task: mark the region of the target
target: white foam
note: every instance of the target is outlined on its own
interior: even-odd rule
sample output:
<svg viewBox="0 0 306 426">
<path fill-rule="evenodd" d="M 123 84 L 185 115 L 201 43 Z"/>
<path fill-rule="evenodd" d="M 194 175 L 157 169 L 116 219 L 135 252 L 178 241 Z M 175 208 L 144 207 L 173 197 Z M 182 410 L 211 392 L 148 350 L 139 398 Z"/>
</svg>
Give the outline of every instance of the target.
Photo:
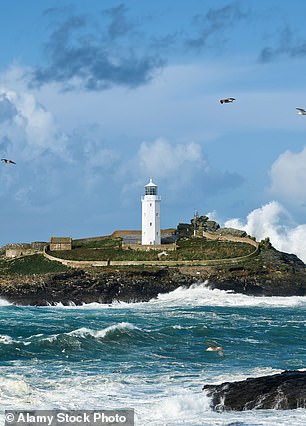
<svg viewBox="0 0 306 426">
<path fill-rule="evenodd" d="M 306 306 L 306 296 L 274 296 L 270 297 L 266 296 L 250 296 L 235 292 L 209 288 L 209 284 L 207 280 L 206 282 L 192 285 L 188 288 L 183 286 L 179 287 L 173 291 L 168 293 L 159 294 L 157 298 L 152 299 L 148 302 L 137 302 L 131 303 L 114 301 L 112 304 L 104 304 L 96 303 L 84 304 L 80 306 L 65 306 L 60 303 L 55 306 L 50 307 L 52 308 L 75 309 L 99 309 L 97 310 L 114 309 L 118 310 L 135 309 L 139 310 L 143 309 L 148 310 L 152 308 L 156 309 L 168 307 L 201 306 L 224 307 L 291 307 Z M 217 317 L 217 313 L 212 313 L 212 316 Z"/>
<path fill-rule="evenodd" d="M 1 374 L 0 387 L 0 405 L 5 409 L 12 407 L 24 406 L 28 404 L 34 404 L 37 402 L 37 398 L 35 392 L 23 376 L 15 375 L 6 375 L 4 378 Z"/>
<path fill-rule="evenodd" d="M 171 327 L 174 329 L 183 330 L 192 329 L 196 327 L 196 325 L 194 326 L 187 326 L 175 325 Z M 201 327 L 206 328 L 208 328 L 204 325 Z"/>
<path fill-rule="evenodd" d="M 209 408 L 210 400 L 204 392 L 196 393 L 194 391 L 182 388 L 179 393 L 164 397 L 163 399 L 152 404 L 150 411 L 151 424 L 161 425 L 162 424 L 178 424 L 178 419 L 181 424 L 188 424 L 188 422 L 197 422 L 192 424 L 198 424 L 199 420 L 203 415 L 203 412 L 209 412 Z"/>
<path fill-rule="evenodd" d="M 96 330 L 84 327 L 74 330 L 65 334 L 75 336 L 85 337 L 89 335 L 95 338 L 103 338 L 108 334 L 114 331 L 119 330 L 136 330 L 134 329 L 140 330 L 139 328 L 130 323 L 126 322 L 120 322 L 120 323 L 112 325 L 100 330 Z"/>
<path fill-rule="evenodd" d="M 132 303 L 123 302 L 115 300 L 114 300 L 113 302 L 108 304 L 104 304 L 96 302 L 86 303 L 84 302 L 80 305 L 76 305 L 75 303 L 71 302 L 70 301 L 68 305 L 61 303 L 63 302 L 58 302 L 54 305 L 48 304 L 48 308 L 51 309 L 77 310 L 82 309 L 97 309 L 114 308 L 118 307 L 120 308 L 128 306 L 132 306 L 136 304 Z M 45 307 L 45 306 L 41 306 L 37 308 L 43 309 L 47 308 Z"/>
<path fill-rule="evenodd" d="M 40 340 L 45 341 L 54 342 L 59 336 L 59 334 L 55 334 L 53 335 L 52 335 L 48 337 L 42 339 Z M 31 341 L 30 343 L 32 343 Z"/>
<path fill-rule="evenodd" d="M 253 378 L 282 373 L 281 372 L 285 371 L 280 369 L 275 369 L 271 367 L 257 367 L 250 370 L 242 372 L 229 373 L 214 375 L 213 377 L 209 378 L 205 381 L 205 384 L 213 384 L 215 385 L 227 382 L 241 381 L 251 377 Z"/>
<path fill-rule="evenodd" d="M 200 284 L 194 284 L 188 288 L 184 287 L 180 287 L 169 293 L 159 295 L 157 299 L 149 302 L 155 304 L 160 304 L 170 306 L 214 306 L 225 307 L 229 306 L 236 307 L 240 306 L 277 307 L 285 307 L 306 306 L 306 297 L 299 296 L 285 297 L 273 296 L 275 297 L 260 297 L 252 296 L 216 289 L 210 289 L 207 282 Z"/>
<path fill-rule="evenodd" d="M 22 379 L 18 378 L 17 376 L 15 377 L 11 376 L 13 377 L 1 377 L 0 387 L 1 391 L 1 394 L 12 395 L 22 395 L 29 392 L 29 387 L 26 382 Z"/>
<path fill-rule="evenodd" d="M 9 306 L 13 304 L 9 302 L 5 299 L 3 298 L 0 298 L 0 306 Z"/>
<path fill-rule="evenodd" d="M 13 340 L 10 336 L 6 335 L 0 335 L 0 344 L 10 344 Z"/>
</svg>

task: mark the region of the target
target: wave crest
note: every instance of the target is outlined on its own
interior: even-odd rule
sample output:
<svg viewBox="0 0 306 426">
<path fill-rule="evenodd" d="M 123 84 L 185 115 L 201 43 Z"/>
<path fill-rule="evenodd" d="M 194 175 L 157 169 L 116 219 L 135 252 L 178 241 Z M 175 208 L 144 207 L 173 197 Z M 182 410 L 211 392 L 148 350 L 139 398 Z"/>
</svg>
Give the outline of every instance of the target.
<svg viewBox="0 0 306 426">
<path fill-rule="evenodd" d="M 89 328 L 83 327 L 72 331 L 67 333 L 66 334 L 70 336 L 85 337 L 91 336 L 91 337 L 99 339 L 103 338 L 112 334 L 119 331 L 122 332 L 133 330 L 140 330 L 139 328 L 130 323 L 126 322 L 120 322 L 120 323 L 112 325 L 100 330 L 96 330 Z"/>
</svg>

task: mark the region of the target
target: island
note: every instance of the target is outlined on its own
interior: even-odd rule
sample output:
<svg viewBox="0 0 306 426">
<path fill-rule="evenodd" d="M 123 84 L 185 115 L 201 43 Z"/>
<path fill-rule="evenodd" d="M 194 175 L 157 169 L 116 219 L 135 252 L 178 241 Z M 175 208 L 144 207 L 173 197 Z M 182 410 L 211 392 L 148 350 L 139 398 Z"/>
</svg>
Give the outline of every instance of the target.
<svg viewBox="0 0 306 426">
<path fill-rule="evenodd" d="M 142 246 L 137 243 L 137 231 L 116 231 L 110 235 L 75 240 L 61 239 L 53 240 L 53 245 L 49 243 L 37 243 L 33 247 L 13 245 L 2 248 L 0 260 L 0 297 L 12 303 L 23 305 L 53 305 L 58 303 L 78 305 L 95 302 L 108 304 L 115 301 L 134 302 L 143 302 L 156 298 L 158 294 L 170 292 L 181 286 L 188 287 L 197 283 L 205 283 L 210 288 L 258 296 L 306 296 L 306 266 L 296 255 L 280 252 L 273 247 L 268 238 L 258 243 L 254 238 L 239 230 L 224 228 L 204 215 L 185 224 L 179 224 L 176 228 L 165 230 L 162 234 L 162 244 L 155 247 Z"/>
</svg>

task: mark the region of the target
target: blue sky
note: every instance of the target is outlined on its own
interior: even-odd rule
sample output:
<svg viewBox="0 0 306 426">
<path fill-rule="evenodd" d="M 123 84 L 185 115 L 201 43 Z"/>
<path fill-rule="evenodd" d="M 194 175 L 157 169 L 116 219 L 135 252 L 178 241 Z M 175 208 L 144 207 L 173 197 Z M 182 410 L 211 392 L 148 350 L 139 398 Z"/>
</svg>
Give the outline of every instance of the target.
<svg viewBox="0 0 306 426">
<path fill-rule="evenodd" d="M 209 214 L 222 224 L 235 223 L 259 237 L 264 233 L 274 235 L 274 243 L 283 249 L 306 257 L 306 117 L 296 115 L 296 107 L 306 107 L 306 52 L 305 1 L 244 0 L 130 1 L 0 0 L 0 156 L 15 160 L 17 166 L 0 163 L 0 224 L 0 245 L 13 242 L 47 241 L 53 235 L 70 235 L 74 238 L 108 234 L 117 229 L 140 229 L 143 187 L 151 175 L 158 186 L 162 200 L 161 223 L 163 228 L 174 227 L 180 222 L 189 222 L 196 208 L 200 214 Z M 218 99 L 230 96 L 237 98 L 234 103 L 221 105 Z"/>
</svg>

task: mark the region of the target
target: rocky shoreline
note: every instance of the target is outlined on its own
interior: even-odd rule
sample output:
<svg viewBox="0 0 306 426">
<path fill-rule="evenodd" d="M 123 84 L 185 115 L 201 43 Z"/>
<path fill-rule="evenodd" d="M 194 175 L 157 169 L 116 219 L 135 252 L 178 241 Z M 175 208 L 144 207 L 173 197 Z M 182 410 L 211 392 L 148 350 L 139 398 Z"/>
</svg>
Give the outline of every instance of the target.
<svg viewBox="0 0 306 426">
<path fill-rule="evenodd" d="M 279 252 L 273 248 L 262 250 L 257 257 L 239 265 L 217 266 L 140 267 L 112 268 L 70 269 L 65 272 L 26 276 L 16 275 L 0 277 L 0 297 L 12 303 L 23 305 L 35 305 L 40 306 L 61 303 L 65 305 L 73 303 L 77 305 L 95 302 L 108 304 L 114 301 L 135 302 L 143 302 L 155 298 L 161 293 L 168 293 L 181 286 L 188 287 L 193 284 L 207 282 L 210 288 L 231 291 L 248 295 L 263 296 L 306 296 L 306 265 L 294 255 Z"/>
<path fill-rule="evenodd" d="M 306 371 L 292 370 L 294 371 L 285 371 L 280 374 L 277 374 L 255 378 L 249 378 L 242 381 L 221 383 L 220 385 L 205 385 L 203 389 L 211 399 L 211 408 L 216 411 L 226 411 L 230 410 L 241 411 L 255 409 L 289 409 L 306 408 Z"/>
</svg>

